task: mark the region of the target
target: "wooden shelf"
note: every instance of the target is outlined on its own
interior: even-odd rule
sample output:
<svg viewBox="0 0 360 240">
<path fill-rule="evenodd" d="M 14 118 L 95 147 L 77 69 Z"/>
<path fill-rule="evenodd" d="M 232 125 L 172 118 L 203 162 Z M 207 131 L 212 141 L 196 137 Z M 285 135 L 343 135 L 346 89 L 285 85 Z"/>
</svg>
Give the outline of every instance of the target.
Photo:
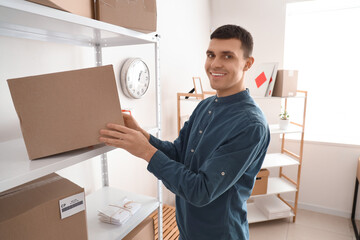
<svg viewBox="0 0 360 240">
<path fill-rule="evenodd" d="M 270 220 L 285 218 L 291 217 L 295 216 L 293 212 L 290 212 L 289 215 L 276 218 L 270 218 L 266 216 L 265 215 L 259 208 L 258 209 L 255 203 L 249 203 L 247 204 L 248 214 L 248 222 L 251 223 L 262 222 Z M 286 204 L 282 202 L 282 204 L 286 205 Z M 280 198 L 279 201 L 281 201 Z"/>
<path fill-rule="evenodd" d="M 295 192 L 297 191 L 296 186 L 284 179 L 279 177 L 270 177 L 268 180 L 268 187 L 266 196 L 267 195 L 271 195 L 284 193 L 291 192 Z"/>
<path fill-rule="evenodd" d="M 298 99 L 305 98 L 305 96 L 301 95 L 296 95 L 298 96 L 293 96 L 281 97 L 273 96 L 269 97 L 261 96 L 252 96 L 252 98 L 257 99 L 267 99 L 265 100 L 274 99 L 293 99 L 300 98 Z"/>
<path fill-rule="evenodd" d="M 279 194 L 291 192 L 296 192 L 297 190 L 296 186 L 285 179 L 284 178 L 276 177 L 269 177 L 268 180 L 267 192 L 266 194 L 258 195 L 251 196 L 251 198 L 263 197 L 266 196 Z"/>
<path fill-rule="evenodd" d="M 144 220 L 159 207 L 159 203 L 157 199 L 147 196 L 132 193 L 119 190 L 114 188 L 108 187 L 104 187 L 92 194 L 86 197 L 87 224 L 89 240 L 108 239 L 106 240 L 121 239 L 124 237 L 139 224 Z M 118 203 L 122 198 L 126 197 L 134 201 L 141 203 L 141 208 L 124 224 L 120 226 L 101 222 L 98 218 L 98 210 L 103 208 L 110 204 Z"/>
<path fill-rule="evenodd" d="M 264 168 L 281 167 L 286 166 L 299 165 L 299 162 L 290 157 L 285 154 L 279 153 L 272 153 L 270 154 L 266 154 L 264 161 L 261 168 L 264 169 Z"/>
<path fill-rule="evenodd" d="M 276 134 L 293 133 L 302 133 L 302 127 L 297 126 L 293 124 L 289 124 L 288 128 L 286 130 L 280 129 L 279 125 L 277 124 L 273 124 L 269 125 L 271 135 L 272 134 Z"/>
</svg>

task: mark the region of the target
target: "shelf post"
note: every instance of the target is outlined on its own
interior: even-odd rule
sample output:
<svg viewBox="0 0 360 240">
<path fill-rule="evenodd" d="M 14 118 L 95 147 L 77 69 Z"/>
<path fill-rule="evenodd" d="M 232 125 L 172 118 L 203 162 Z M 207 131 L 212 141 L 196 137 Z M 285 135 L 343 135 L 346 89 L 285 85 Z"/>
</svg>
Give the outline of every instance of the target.
<svg viewBox="0 0 360 240">
<path fill-rule="evenodd" d="M 95 62 L 97 67 L 102 66 L 102 47 L 100 43 L 101 35 L 100 31 L 98 29 L 94 29 L 94 37 L 96 44 L 94 45 L 95 57 Z M 102 186 L 104 187 L 108 187 L 109 185 L 108 163 L 107 158 L 107 154 L 105 153 L 103 154 L 101 154 L 101 168 L 102 182 Z"/>
<path fill-rule="evenodd" d="M 157 134 L 157 138 L 161 138 L 161 104 L 160 83 L 160 52 L 159 47 L 160 37 L 157 33 L 155 36 L 156 40 L 155 45 L 155 68 L 156 90 L 156 111 L 157 113 L 156 118 L 158 131 Z M 163 240 L 163 210 L 162 189 L 162 181 L 158 179 L 158 199 L 159 203 L 158 214 L 158 238 L 159 240 Z"/>
</svg>

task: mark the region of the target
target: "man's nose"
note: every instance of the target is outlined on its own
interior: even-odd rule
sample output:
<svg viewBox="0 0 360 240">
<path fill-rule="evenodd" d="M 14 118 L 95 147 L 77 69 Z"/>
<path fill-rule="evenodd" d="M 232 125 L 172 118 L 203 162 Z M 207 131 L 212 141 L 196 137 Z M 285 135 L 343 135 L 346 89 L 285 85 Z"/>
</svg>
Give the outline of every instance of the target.
<svg viewBox="0 0 360 240">
<path fill-rule="evenodd" d="M 211 65 L 212 68 L 217 68 L 222 67 L 222 62 L 220 58 L 219 57 L 215 57 L 212 62 Z"/>
</svg>

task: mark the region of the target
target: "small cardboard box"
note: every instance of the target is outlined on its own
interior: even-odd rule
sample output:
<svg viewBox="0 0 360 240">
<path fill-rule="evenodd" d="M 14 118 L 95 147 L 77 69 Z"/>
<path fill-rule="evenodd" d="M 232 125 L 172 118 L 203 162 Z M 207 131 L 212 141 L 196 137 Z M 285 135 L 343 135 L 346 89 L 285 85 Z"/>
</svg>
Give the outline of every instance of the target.
<svg viewBox="0 0 360 240">
<path fill-rule="evenodd" d="M 268 178 L 269 174 L 269 170 L 265 169 L 261 169 L 256 177 L 256 179 L 254 187 L 251 195 L 253 196 L 256 195 L 266 194 L 267 192 Z"/>
<path fill-rule="evenodd" d="M 298 71 L 296 70 L 278 70 L 272 96 L 283 97 L 291 97 L 296 96 L 297 88 L 298 75 Z"/>
<path fill-rule="evenodd" d="M 131 29 L 138 31 L 147 33 L 156 31 L 157 23 L 157 19 L 156 0 L 146 0 L 142 1 L 134 0 L 96 0 L 95 9 L 95 18 L 98 20 Z"/>
<path fill-rule="evenodd" d="M 35 159 L 77 149 L 99 144 L 100 129 L 105 128 L 107 123 L 111 123 L 124 124 L 117 89 L 116 82 L 112 65 L 34 76 L 7 80 L 15 108 L 19 118 L 22 132 L 28 154 L 30 159 Z"/>
<path fill-rule="evenodd" d="M 70 240 L 76 240 L 87 239 L 87 232 L 84 189 L 54 173 L 0 193 L 0 239 L 15 240 L 61 240 L 65 239 Z"/>
<path fill-rule="evenodd" d="M 155 237 L 154 232 L 154 222 L 152 218 L 150 217 L 149 217 L 146 219 L 135 228 L 128 234 L 122 239 L 124 240 L 154 240 Z"/>
<path fill-rule="evenodd" d="M 50 7 L 61 10 L 69 12 L 75 14 L 90 18 L 94 18 L 94 4 L 93 0 L 26 0 L 28 1 L 36 3 Z"/>
</svg>

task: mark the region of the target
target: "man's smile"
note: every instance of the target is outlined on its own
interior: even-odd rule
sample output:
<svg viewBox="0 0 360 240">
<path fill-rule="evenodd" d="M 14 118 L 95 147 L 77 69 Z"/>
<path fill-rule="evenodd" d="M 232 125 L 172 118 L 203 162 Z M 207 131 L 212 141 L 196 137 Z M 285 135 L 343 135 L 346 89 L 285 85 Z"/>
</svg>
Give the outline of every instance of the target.
<svg viewBox="0 0 360 240">
<path fill-rule="evenodd" d="M 216 72 L 210 72 L 210 74 L 214 77 L 221 77 L 226 75 L 226 73 Z"/>
</svg>

